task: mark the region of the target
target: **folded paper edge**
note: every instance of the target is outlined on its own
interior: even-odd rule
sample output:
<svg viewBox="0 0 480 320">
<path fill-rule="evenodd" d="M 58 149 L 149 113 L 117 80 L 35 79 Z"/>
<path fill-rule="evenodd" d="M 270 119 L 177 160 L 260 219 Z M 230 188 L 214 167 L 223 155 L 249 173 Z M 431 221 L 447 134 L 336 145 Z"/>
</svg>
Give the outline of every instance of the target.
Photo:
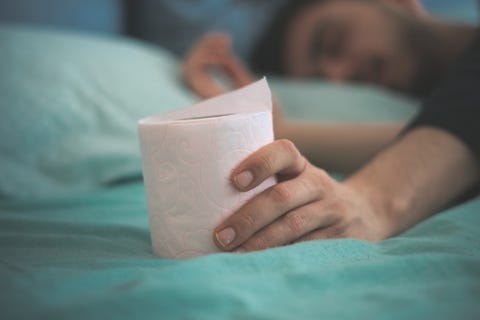
<svg viewBox="0 0 480 320">
<path fill-rule="evenodd" d="M 143 118 L 138 121 L 138 126 L 149 125 L 153 125 L 157 123 L 162 123 L 169 120 L 175 120 L 190 117 L 208 117 L 216 114 L 233 113 L 245 113 L 265 111 L 272 112 L 272 95 L 266 77 L 236 90 L 230 91 L 224 94 L 207 99 L 191 106 L 166 113 Z"/>
</svg>

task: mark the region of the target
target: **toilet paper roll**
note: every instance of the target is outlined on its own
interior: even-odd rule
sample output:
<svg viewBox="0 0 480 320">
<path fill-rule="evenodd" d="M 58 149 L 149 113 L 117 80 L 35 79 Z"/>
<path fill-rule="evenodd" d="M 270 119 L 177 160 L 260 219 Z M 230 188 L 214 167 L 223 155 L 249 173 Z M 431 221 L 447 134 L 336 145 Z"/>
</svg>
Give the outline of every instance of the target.
<svg viewBox="0 0 480 320">
<path fill-rule="evenodd" d="M 191 107 L 163 115 L 147 118 L 139 121 L 139 134 L 143 163 L 143 172 L 150 226 L 153 252 L 160 257 L 177 259 L 190 258 L 219 251 L 212 239 L 213 230 L 221 221 L 231 214 L 250 198 L 276 182 L 272 177 L 253 190 L 243 193 L 233 189 L 229 179 L 231 170 L 252 152 L 273 141 L 271 94 L 266 80 L 263 79 L 246 87 L 205 101 Z"/>
</svg>

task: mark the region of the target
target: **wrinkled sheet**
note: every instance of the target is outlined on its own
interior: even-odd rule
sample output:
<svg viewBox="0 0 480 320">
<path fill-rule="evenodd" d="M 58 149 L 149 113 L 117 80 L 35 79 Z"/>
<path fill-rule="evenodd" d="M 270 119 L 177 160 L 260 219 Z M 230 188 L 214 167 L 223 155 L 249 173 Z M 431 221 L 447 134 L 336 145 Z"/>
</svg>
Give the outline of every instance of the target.
<svg viewBox="0 0 480 320">
<path fill-rule="evenodd" d="M 372 319 L 474 319 L 478 316 L 480 297 L 480 200 L 475 200 L 437 215 L 398 237 L 374 244 L 349 239 L 312 242 L 247 254 L 216 254 L 191 260 L 179 261 L 160 259 L 152 255 L 144 190 L 140 181 L 100 191 L 48 200 L 13 202 L 0 202 L 0 306 L 3 319 L 31 318 L 40 319 L 137 319 Z"/>
</svg>

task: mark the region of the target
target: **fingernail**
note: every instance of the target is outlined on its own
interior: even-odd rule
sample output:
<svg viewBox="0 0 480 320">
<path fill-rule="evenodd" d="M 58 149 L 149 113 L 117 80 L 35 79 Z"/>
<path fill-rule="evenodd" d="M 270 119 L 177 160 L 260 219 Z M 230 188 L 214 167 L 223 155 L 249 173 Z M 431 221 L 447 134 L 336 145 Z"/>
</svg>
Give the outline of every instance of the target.
<svg viewBox="0 0 480 320">
<path fill-rule="evenodd" d="M 249 171 L 244 171 L 235 176 L 235 181 L 237 185 L 243 188 L 245 188 L 249 186 L 252 183 L 253 179 L 253 174 Z"/>
<path fill-rule="evenodd" d="M 236 235 L 234 229 L 230 227 L 228 227 L 216 233 L 216 235 L 215 235 L 218 242 L 224 247 L 228 246 L 231 242 L 232 243 L 235 238 Z"/>
</svg>

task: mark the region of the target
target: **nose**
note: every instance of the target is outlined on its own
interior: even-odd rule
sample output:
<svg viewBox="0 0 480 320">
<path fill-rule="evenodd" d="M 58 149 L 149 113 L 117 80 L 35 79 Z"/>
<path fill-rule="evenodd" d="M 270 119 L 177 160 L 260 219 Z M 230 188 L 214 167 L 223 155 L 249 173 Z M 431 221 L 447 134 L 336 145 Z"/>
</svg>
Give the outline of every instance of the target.
<svg viewBox="0 0 480 320">
<path fill-rule="evenodd" d="M 324 76 L 330 80 L 334 82 L 339 83 L 345 82 L 349 80 L 353 77 L 353 67 L 349 61 L 345 59 L 327 59 L 329 60 L 322 61 L 319 66 L 319 70 L 320 74 Z"/>
</svg>

